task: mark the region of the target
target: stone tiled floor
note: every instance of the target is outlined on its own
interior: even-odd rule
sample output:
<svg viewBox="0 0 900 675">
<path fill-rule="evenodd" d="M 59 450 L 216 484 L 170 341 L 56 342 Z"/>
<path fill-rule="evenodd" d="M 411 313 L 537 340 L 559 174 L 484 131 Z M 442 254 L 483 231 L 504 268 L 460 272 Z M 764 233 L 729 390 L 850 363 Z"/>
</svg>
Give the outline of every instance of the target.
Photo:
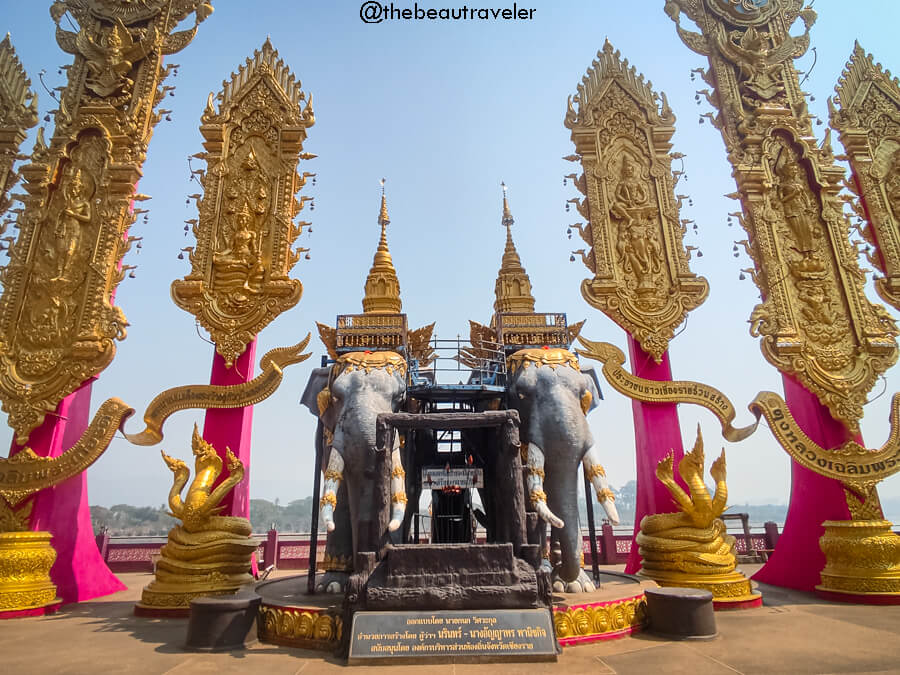
<svg viewBox="0 0 900 675">
<path fill-rule="evenodd" d="M 444 660 L 426 665 L 375 667 L 380 673 L 413 672 L 417 674 L 518 673 L 537 675 L 544 673 L 688 673 L 692 675 L 742 673 L 900 673 L 900 606 L 884 607 L 857 606 L 826 602 L 808 594 L 761 586 L 766 604 L 761 609 L 717 613 L 719 638 L 703 642 L 669 642 L 646 634 L 610 641 L 566 648 L 556 663 L 480 664 L 452 664 Z M 134 618 L 132 608 L 151 575 L 128 574 L 120 576 L 130 589 L 98 601 L 65 607 L 55 616 L 0 622 L 0 651 L 4 673 L 65 675 L 71 673 L 205 674 L 258 673 L 269 675 L 313 674 L 345 671 L 346 667 L 322 653 L 257 644 L 245 651 L 214 654 L 195 654 L 181 651 L 187 621 Z"/>
</svg>

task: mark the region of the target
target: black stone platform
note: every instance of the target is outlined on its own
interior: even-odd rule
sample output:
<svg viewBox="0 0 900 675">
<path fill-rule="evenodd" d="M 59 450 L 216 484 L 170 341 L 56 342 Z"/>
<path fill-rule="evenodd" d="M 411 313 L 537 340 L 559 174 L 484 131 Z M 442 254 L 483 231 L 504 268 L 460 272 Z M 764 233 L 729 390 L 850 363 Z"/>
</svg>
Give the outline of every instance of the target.
<svg viewBox="0 0 900 675">
<path fill-rule="evenodd" d="M 405 545 L 386 548 L 382 559 L 367 578 L 355 608 L 373 611 L 398 610 L 479 609 L 516 609 L 549 608 L 551 604 L 549 581 L 545 572 L 537 572 L 526 561 L 514 557 L 512 544 L 459 544 Z"/>
</svg>

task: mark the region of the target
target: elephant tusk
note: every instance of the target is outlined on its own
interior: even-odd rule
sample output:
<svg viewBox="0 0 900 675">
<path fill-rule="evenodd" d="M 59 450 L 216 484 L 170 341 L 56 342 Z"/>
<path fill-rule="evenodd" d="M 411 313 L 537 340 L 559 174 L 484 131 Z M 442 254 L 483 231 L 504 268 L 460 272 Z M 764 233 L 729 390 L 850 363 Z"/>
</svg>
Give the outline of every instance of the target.
<svg viewBox="0 0 900 675">
<path fill-rule="evenodd" d="M 399 529 L 405 516 L 405 512 L 407 501 L 407 497 L 405 491 L 405 470 L 403 469 L 399 446 L 399 438 L 395 435 L 395 445 L 391 457 L 392 461 L 391 482 L 391 500 L 392 508 L 391 519 L 388 526 L 388 530 L 392 532 Z"/>
<path fill-rule="evenodd" d="M 619 522 L 619 516 L 615 504 L 615 496 L 608 484 L 605 471 L 599 460 L 598 451 L 592 446 L 582 459 L 583 470 L 590 481 L 596 493 L 598 501 L 603 508 L 612 524 L 616 526 Z"/>
<path fill-rule="evenodd" d="M 324 484 L 323 493 L 320 503 L 320 514 L 328 532 L 332 532 L 335 528 L 334 517 L 334 509 L 336 508 L 337 500 L 336 495 L 339 485 L 343 478 L 342 472 L 344 467 L 344 461 L 337 449 L 332 448 L 328 464 L 324 473 Z"/>
<path fill-rule="evenodd" d="M 531 504 L 540 518 L 555 528 L 564 528 L 564 521 L 551 512 L 547 504 L 547 496 L 543 490 L 544 468 L 544 456 L 540 448 L 533 443 L 529 443 L 526 456 L 527 485 Z"/>
</svg>

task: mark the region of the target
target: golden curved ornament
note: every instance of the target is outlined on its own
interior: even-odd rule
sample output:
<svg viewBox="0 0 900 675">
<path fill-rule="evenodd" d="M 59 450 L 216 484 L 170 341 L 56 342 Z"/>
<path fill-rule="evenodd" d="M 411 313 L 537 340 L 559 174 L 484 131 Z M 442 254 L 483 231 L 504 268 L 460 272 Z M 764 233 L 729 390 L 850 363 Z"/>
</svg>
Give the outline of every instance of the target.
<svg viewBox="0 0 900 675">
<path fill-rule="evenodd" d="M 209 334 L 229 368 L 261 330 L 283 312 L 296 305 L 302 294 L 302 283 L 288 275 L 306 249 L 292 249 L 307 222 L 293 223 L 309 198 L 294 197 L 313 173 L 297 171 L 299 160 L 315 157 L 302 151 L 308 128 L 315 123 L 311 97 L 304 107 L 300 106 L 307 97 L 268 39 L 224 85 L 216 112 L 212 93 L 200 123 L 206 151 L 197 155 L 207 163 L 207 169 L 199 174 L 204 196 L 196 198 L 200 216 L 193 227 L 197 245 L 188 251 L 192 269 L 186 278 L 172 282 L 171 295 L 177 306 L 194 315 Z"/>
<path fill-rule="evenodd" d="M 34 493 L 57 484 L 84 471 L 104 452 L 121 424 L 135 411 L 118 398 L 111 398 L 104 402 L 95 414 L 89 425 L 75 444 L 59 456 L 53 458 L 37 456 L 28 446 L 9 458 L 0 458 L 0 497 L 14 507 Z"/>
<path fill-rule="evenodd" d="M 172 66 L 163 67 L 163 56 L 184 48 L 212 7 L 201 0 L 150 0 L 140 3 L 140 11 L 124 11 L 120 4 L 106 0 L 58 0 L 51 9 L 60 48 L 74 56 L 55 117 L 55 130 L 48 146 L 40 134 L 29 162 L 20 169 L 24 180 L 23 209 L 17 218 L 18 235 L 10 250 L 10 262 L 0 276 L 4 288 L 0 304 L 0 400 L 19 444 L 25 444 L 30 434 L 63 398 L 106 368 L 115 356 L 115 342 L 125 338 L 127 322 L 122 311 L 109 301 L 128 269 L 119 264 L 134 240 L 124 236 L 136 218 L 131 202 L 147 197 L 134 194 L 154 126 L 164 114 L 154 108 L 166 92 L 161 87 Z M 195 12 L 195 26 L 191 30 L 172 33 L 177 24 Z M 76 24 L 77 33 L 62 27 Z M 63 15 L 73 22 L 64 25 Z"/>
<path fill-rule="evenodd" d="M 690 491 L 686 493 L 674 479 L 674 455 L 670 455 L 658 463 L 655 476 L 665 485 L 680 508 L 680 512 L 648 515 L 641 520 L 639 532 L 635 539 L 642 559 L 642 567 L 639 574 L 652 579 L 661 585 L 696 587 L 711 591 L 716 602 L 742 603 L 760 599 L 760 594 L 753 591 L 749 579 L 736 570 L 735 538 L 728 534 L 724 522 L 720 517 L 726 506 L 727 496 L 725 450 L 711 465 L 710 474 L 716 482 L 715 494 L 711 496 L 703 480 L 704 457 L 702 436 L 698 425 L 697 438 L 693 449 L 680 460 L 677 470 Z"/>
<path fill-rule="evenodd" d="M 579 355 L 602 361 L 604 377 L 617 391 L 631 398 L 649 402 L 692 403 L 708 408 L 719 419 L 724 437 L 733 443 L 742 440 L 755 432 L 760 419 L 764 418 L 779 444 L 798 464 L 823 476 L 841 481 L 852 520 L 824 522 L 825 533 L 819 542 L 827 561 L 818 590 L 839 594 L 862 595 L 876 594 L 900 596 L 900 539 L 891 531 L 891 523 L 883 520 L 877 489 L 878 482 L 900 471 L 900 393 L 892 397 L 889 439 L 878 449 L 868 449 L 851 440 L 834 449 L 823 448 L 811 440 L 797 424 L 782 397 L 773 392 L 761 391 L 747 407 L 757 420 L 753 425 L 736 429 L 731 424 L 735 415 L 734 407 L 724 394 L 712 387 L 691 381 L 660 382 L 634 377 L 621 368 L 625 355 L 616 347 L 607 343 L 592 342 L 579 338 L 585 350 L 578 350 Z M 721 593 L 728 592 L 743 596 L 743 581 L 713 587 L 694 580 L 690 585 Z M 667 576 L 655 578 L 660 583 L 677 584 L 682 579 L 663 570 Z"/>
<path fill-rule="evenodd" d="M 646 402 L 657 403 L 667 402 L 696 404 L 706 408 L 717 417 L 722 427 L 722 436 L 731 442 L 738 442 L 752 435 L 758 426 L 759 419 L 753 424 L 745 427 L 735 428 L 732 424 L 736 415 L 735 408 L 726 395 L 714 387 L 693 381 L 658 381 L 644 379 L 633 375 L 623 368 L 625 361 L 625 354 L 617 347 L 609 343 L 591 341 L 579 336 L 578 340 L 584 349 L 575 350 L 578 355 L 602 362 L 602 373 L 611 386 L 620 393 L 630 398 Z"/>
<path fill-rule="evenodd" d="M 565 123 L 570 133 L 584 173 L 573 182 L 585 198 L 571 200 L 587 223 L 575 225 L 590 251 L 577 251 L 594 276 L 583 281 L 580 289 L 587 303 L 605 313 L 639 342 L 642 348 L 659 364 L 677 327 L 685 320 L 688 312 L 703 303 L 708 293 L 708 282 L 689 269 L 690 252 L 682 242 L 687 228 L 678 215 L 683 197 L 676 197 L 674 189 L 682 172 L 672 173 L 672 160 L 684 156 L 670 151 L 675 119 L 664 95 L 660 97 L 607 41 L 578 87 L 575 97 L 569 99 Z"/>
<path fill-rule="evenodd" d="M 706 98 L 716 111 L 706 117 L 721 132 L 738 188 L 729 196 L 741 202 L 741 210 L 733 214 L 749 236 L 743 244 L 754 265 L 749 274 L 760 290 L 762 301 L 750 314 L 751 335 L 758 336 L 764 357 L 779 370 L 793 377 L 816 396 L 852 434 L 857 434 L 865 401 L 877 378 L 897 361 L 897 327 L 882 305 L 869 302 L 864 293 L 865 277 L 858 266 L 857 251 L 849 242 L 850 222 L 842 207 L 843 169 L 836 164 L 829 138 L 820 144 L 813 132 L 812 121 L 793 61 L 806 52 L 816 13 L 800 0 L 773 0 L 740 16 L 737 9 L 727 10 L 727 0 L 667 0 L 665 9 L 687 47 L 708 57 L 710 68 L 700 75 L 712 91 Z M 701 31 L 687 31 L 680 24 L 682 11 Z M 789 33 L 799 18 L 805 30 L 800 36 Z"/>
<path fill-rule="evenodd" d="M 160 442 L 163 438 L 162 429 L 167 418 L 179 410 L 199 408 L 233 408 L 255 405 L 270 396 L 280 385 L 283 375 L 283 369 L 290 365 L 302 362 L 310 357 L 311 353 L 303 353 L 312 335 L 308 334 L 304 340 L 294 346 L 271 349 L 260 360 L 261 373 L 248 382 L 230 386 L 202 385 L 190 385 L 171 388 L 157 395 L 148 406 L 143 417 L 145 427 L 143 431 L 131 434 L 122 432 L 126 439 L 135 445 L 149 446 Z"/>
<path fill-rule="evenodd" d="M 192 449 L 195 459 L 194 478 L 183 499 L 181 494 L 191 472 L 186 464 L 163 453 L 162 457 L 173 474 L 174 480 L 168 502 L 172 515 L 183 522 L 170 530 L 167 542 L 160 551 L 161 557 L 156 566 L 154 581 L 144 588 L 138 607 L 142 609 L 183 610 L 189 608 L 191 600 L 197 597 L 231 594 L 245 584 L 252 583 L 251 556 L 258 546 L 250 536 L 252 529 L 248 518 L 215 515 L 221 510 L 220 503 L 244 477 L 245 467 L 226 447 L 228 476 L 219 484 L 213 487 L 223 468 L 223 461 L 210 444 L 204 441 L 195 424 L 192 439 Z"/>
<path fill-rule="evenodd" d="M 838 133 L 852 171 L 852 178 L 845 185 L 860 198 L 858 204 L 848 200 L 858 216 L 867 224 L 860 230 L 867 243 L 875 248 L 875 252 L 866 251 L 867 259 L 882 275 L 874 281 L 880 298 L 900 310 L 900 83 L 857 44 L 835 88 L 836 97 L 829 100 L 831 125 Z"/>
</svg>

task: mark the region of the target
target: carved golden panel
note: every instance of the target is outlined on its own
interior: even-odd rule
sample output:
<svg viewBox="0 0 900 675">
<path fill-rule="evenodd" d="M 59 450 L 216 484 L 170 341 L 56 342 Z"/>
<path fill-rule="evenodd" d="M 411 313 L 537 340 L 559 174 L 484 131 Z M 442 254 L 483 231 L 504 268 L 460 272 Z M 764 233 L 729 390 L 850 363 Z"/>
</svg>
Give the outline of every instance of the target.
<svg viewBox="0 0 900 675">
<path fill-rule="evenodd" d="M 8 33 L 0 43 L 0 215 L 9 208 L 10 202 L 7 193 L 16 183 L 18 177 L 12 166 L 18 157 L 19 146 L 25 139 L 27 130 L 37 124 L 37 97 L 30 89 L 31 83 L 18 59 Z M 5 228 L 0 229 L 0 234 L 4 234 Z"/>
<path fill-rule="evenodd" d="M 867 241 L 877 251 L 867 257 L 883 276 L 875 280 L 875 288 L 882 299 L 900 310 L 900 84 L 856 43 L 853 53 L 835 89 L 837 96 L 830 104 L 831 124 L 838 132 L 852 170 L 852 180 L 846 184 L 861 199 L 857 214 L 867 223 L 859 229 Z"/>
<path fill-rule="evenodd" d="M 581 162 L 583 174 L 574 182 L 586 199 L 575 201 L 578 212 L 589 222 L 575 226 L 591 251 L 577 251 L 594 276 L 582 282 L 582 294 L 588 303 L 603 312 L 633 336 L 659 363 L 677 326 L 683 322 L 688 312 L 701 304 L 708 294 L 708 282 L 689 270 L 689 252 L 682 243 L 686 228 L 679 219 L 680 200 L 675 195 L 670 150 L 675 118 L 663 95 L 661 99 L 607 41 L 569 103 L 565 120 Z"/>
<path fill-rule="evenodd" d="M 230 367 L 256 335 L 278 315 L 297 304 L 303 291 L 301 282 L 288 276 L 301 254 L 291 248 L 307 222 L 292 222 L 308 198 L 294 198 L 312 174 L 296 172 L 299 160 L 314 157 L 302 152 L 307 128 L 315 123 L 311 99 L 301 108 L 306 96 L 268 39 L 223 87 L 218 113 L 211 93 L 200 123 L 206 151 L 197 155 L 206 161 L 207 169 L 202 175 L 203 197 L 198 200 L 199 220 L 192 228 L 198 244 L 190 251 L 191 271 L 184 279 L 172 282 L 172 298 L 179 307 L 195 315 L 216 344 L 216 349 Z"/>
<path fill-rule="evenodd" d="M 722 0 L 668 0 L 665 8 L 687 47 L 709 58 L 710 69 L 700 75 L 713 91 L 706 99 L 719 111 L 709 119 L 722 134 L 739 190 L 730 196 L 741 201 L 742 211 L 736 214 L 748 237 L 745 247 L 755 266 L 750 275 L 760 290 L 762 301 L 751 313 L 751 335 L 762 337 L 762 354 L 781 371 L 794 377 L 816 396 L 854 434 L 867 396 L 879 375 L 897 361 L 896 326 L 883 307 L 868 301 L 863 290 L 865 279 L 849 240 L 849 221 L 838 198 L 844 171 L 837 166 L 828 140 L 820 146 L 813 133 L 811 119 L 792 59 L 804 55 L 816 14 L 797 0 L 771 0 L 755 19 L 748 14 L 739 20 L 724 10 Z M 703 32 L 691 32 L 680 25 L 682 10 Z M 789 29 L 799 17 L 806 31 L 791 37 Z"/>
<path fill-rule="evenodd" d="M 111 303 L 112 293 L 125 274 L 119 264 L 132 242 L 124 236 L 135 218 L 131 206 L 140 172 L 154 127 L 163 114 L 153 109 L 166 93 L 161 86 L 171 67 L 162 67 L 162 59 L 187 45 L 212 7 L 199 0 L 146 0 L 139 5 L 108 0 L 59 0 L 50 7 L 60 48 L 76 57 L 67 70 L 69 83 L 62 92 L 51 145 L 46 146 L 40 133 L 29 164 L 23 167 L 24 208 L 17 218 L 18 237 L 9 250 L 10 263 L 0 274 L 4 290 L 0 303 L 0 399 L 21 444 L 59 401 L 106 367 L 115 355 L 115 341 L 125 338 L 126 321 L 123 312 Z M 176 25 L 194 11 L 194 28 L 172 33 Z M 77 23 L 77 33 L 63 28 Z"/>
</svg>

